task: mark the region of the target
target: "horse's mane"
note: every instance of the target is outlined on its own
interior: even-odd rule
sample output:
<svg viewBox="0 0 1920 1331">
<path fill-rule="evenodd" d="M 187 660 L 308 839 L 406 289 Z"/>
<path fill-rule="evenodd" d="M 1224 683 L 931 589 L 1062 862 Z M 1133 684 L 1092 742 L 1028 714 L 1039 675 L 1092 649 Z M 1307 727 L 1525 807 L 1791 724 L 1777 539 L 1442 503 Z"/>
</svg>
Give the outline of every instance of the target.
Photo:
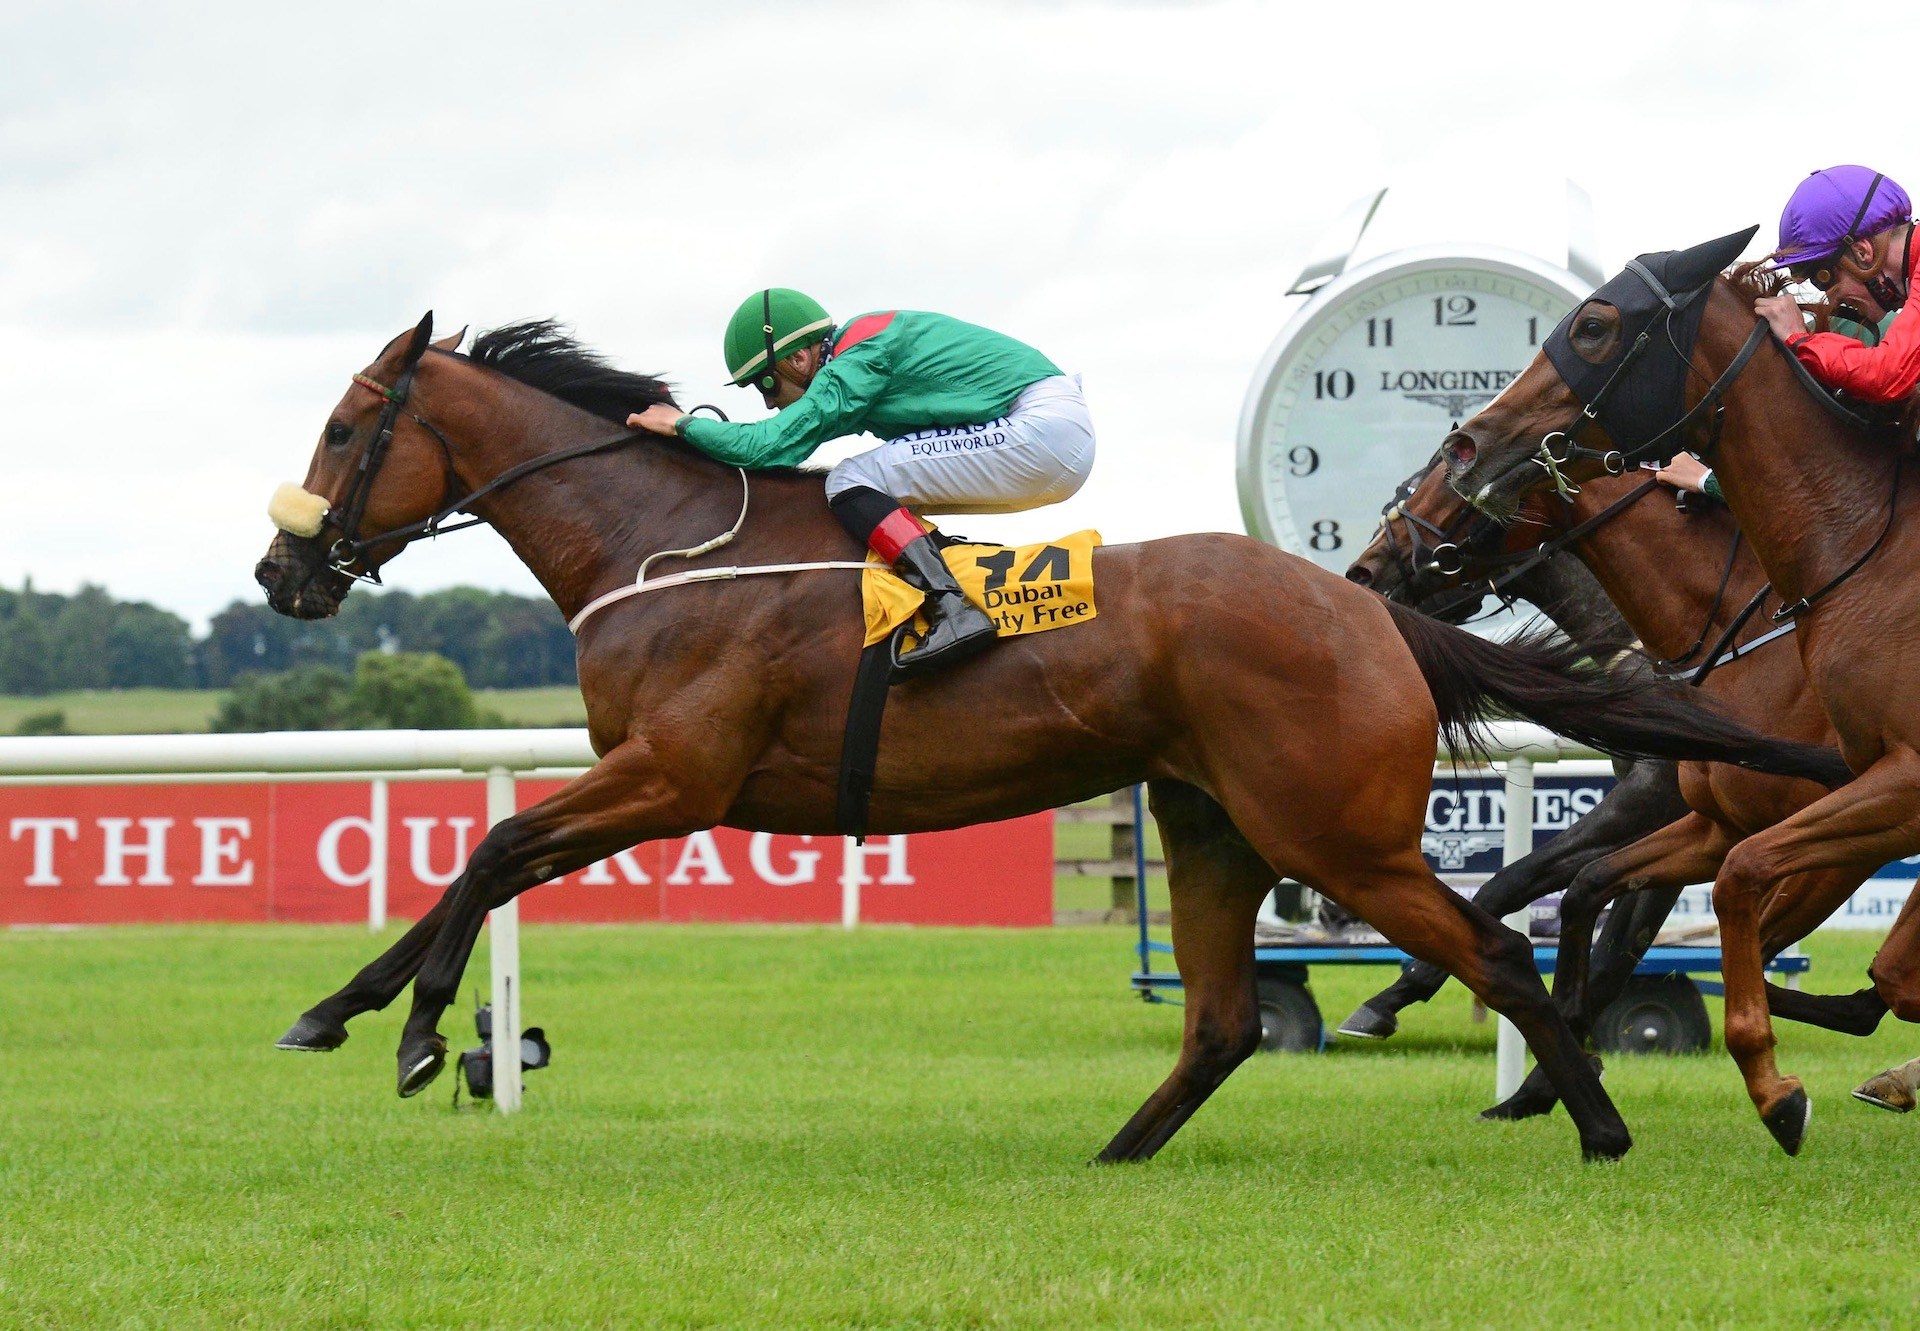
<svg viewBox="0 0 1920 1331">
<path fill-rule="evenodd" d="M 467 358 L 613 422 L 624 425 L 630 413 L 658 404 L 677 406 L 670 387 L 661 379 L 618 369 L 601 354 L 583 345 L 558 320 L 542 319 L 510 324 L 479 334 L 466 354 Z M 757 467 L 756 476 L 818 478 L 821 472 L 809 467 Z M 659 438 L 652 442 L 697 457 L 707 456 L 682 441 Z"/>
<path fill-rule="evenodd" d="M 1787 293 L 1794 280 L 1786 269 L 1771 266 L 1767 258 L 1738 263 L 1723 275 L 1737 293 L 1751 300 Z M 1825 298 L 1813 301 L 1798 301 L 1804 311 L 1813 316 L 1813 328 L 1817 331 L 1827 331 L 1838 312 Z"/>
<path fill-rule="evenodd" d="M 601 355 L 579 343 L 563 325 L 549 318 L 509 324 L 478 335 L 467 354 L 469 359 L 611 421 L 624 425 L 628 415 L 652 405 L 674 403 L 670 387 L 660 379 L 619 369 Z"/>
</svg>

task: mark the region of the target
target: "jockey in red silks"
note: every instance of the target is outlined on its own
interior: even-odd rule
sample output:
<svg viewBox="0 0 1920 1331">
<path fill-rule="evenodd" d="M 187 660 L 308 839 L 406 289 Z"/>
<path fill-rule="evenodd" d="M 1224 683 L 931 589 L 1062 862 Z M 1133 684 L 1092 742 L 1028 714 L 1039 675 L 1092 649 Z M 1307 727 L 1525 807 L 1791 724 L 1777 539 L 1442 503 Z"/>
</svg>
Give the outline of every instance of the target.
<svg viewBox="0 0 1920 1331">
<path fill-rule="evenodd" d="M 1778 224 L 1780 243 L 1770 262 L 1826 295 L 1836 312 L 1869 328 L 1885 325 L 1879 341 L 1871 345 L 1837 332 L 1809 332 L 1801 306 L 1788 293 L 1759 298 L 1754 308 L 1817 381 L 1866 403 L 1897 404 L 1920 388 L 1920 304 L 1909 304 L 1910 281 L 1917 260 L 1913 207 L 1906 191 L 1894 180 L 1865 166 L 1842 165 L 1813 172 L 1794 190 Z M 1718 495 L 1717 482 L 1702 464 L 1682 453 L 1658 477 L 1678 487 Z"/>
<path fill-rule="evenodd" d="M 1780 218 L 1780 246 L 1771 261 L 1827 295 L 1835 307 L 1866 325 L 1878 325 L 1889 313 L 1900 312 L 1876 346 L 1836 333 L 1810 333 L 1805 329 L 1801 310 L 1788 295 L 1763 298 L 1754 307 L 1818 381 L 1865 402 L 1888 404 L 1901 401 L 1920 387 L 1920 308 L 1907 305 L 1916 254 L 1913 209 L 1907 192 L 1891 179 L 1866 167 L 1847 165 L 1814 172 L 1794 192 Z"/>
</svg>

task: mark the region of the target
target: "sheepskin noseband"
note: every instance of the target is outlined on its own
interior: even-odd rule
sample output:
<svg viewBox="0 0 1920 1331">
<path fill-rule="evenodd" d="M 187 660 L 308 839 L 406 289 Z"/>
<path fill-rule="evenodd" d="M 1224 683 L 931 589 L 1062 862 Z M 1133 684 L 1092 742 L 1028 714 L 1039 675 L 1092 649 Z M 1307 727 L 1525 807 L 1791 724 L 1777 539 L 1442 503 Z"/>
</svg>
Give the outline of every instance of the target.
<svg viewBox="0 0 1920 1331">
<path fill-rule="evenodd" d="M 267 511 L 272 522 L 279 530 L 298 537 L 311 538 L 318 534 L 330 508 L 330 500 L 306 491 L 299 485 L 289 482 L 280 485 L 273 493 Z"/>
</svg>

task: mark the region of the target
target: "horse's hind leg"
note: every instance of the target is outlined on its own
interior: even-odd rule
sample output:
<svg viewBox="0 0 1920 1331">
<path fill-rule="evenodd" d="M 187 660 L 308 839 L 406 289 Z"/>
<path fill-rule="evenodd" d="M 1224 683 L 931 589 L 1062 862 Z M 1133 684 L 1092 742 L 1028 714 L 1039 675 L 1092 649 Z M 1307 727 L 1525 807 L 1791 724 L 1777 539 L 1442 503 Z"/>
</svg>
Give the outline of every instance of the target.
<svg viewBox="0 0 1920 1331">
<path fill-rule="evenodd" d="M 1496 919 L 1567 887 L 1581 867 L 1592 859 L 1624 847 L 1681 816 L 1686 810 L 1678 789 L 1675 764 L 1645 760 L 1635 765 L 1599 805 L 1564 833 L 1532 853 L 1495 873 L 1474 897 L 1477 905 Z M 1445 970 L 1416 960 L 1391 986 L 1366 1001 L 1337 1028 L 1344 1035 L 1383 1040 L 1397 1030 L 1397 1014 L 1407 1006 L 1432 999 L 1448 978 Z"/>
<path fill-rule="evenodd" d="M 1510 1019 L 1520 1031 L 1575 1121 L 1587 1159 L 1615 1159 L 1630 1149 L 1632 1139 L 1562 1015 L 1550 999 L 1536 969 L 1530 942 L 1449 890 L 1435 878 L 1415 847 L 1408 847 L 1375 864 L 1329 864 L 1303 873 L 1305 880 L 1369 922 L 1398 947 L 1448 969 L 1491 1008 Z"/>
<path fill-rule="evenodd" d="M 1552 994 L 1577 1038 L 1584 1041 L 1605 1005 L 1616 995 L 1637 962 L 1632 943 L 1613 954 L 1611 966 L 1597 974 L 1593 972 L 1595 924 L 1603 908 L 1621 894 L 1646 889 L 1659 891 L 1661 919 L 1680 888 L 1713 875 L 1731 843 L 1719 826 L 1697 813 L 1691 813 L 1637 841 L 1589 863 L 1580 871 L 1561 903 L 1561 927 Z M 1517 1120 L 1547 1114 L 1559 1100 L 1546 1069 L 1536 1067 L 1510 1097 L 1482 1112 L 1482 1117 L 1495 1120 Z"/>
<path fill-rule="evenodd" d="M 1175 1068 L 1096 1158 L 1099 1163 L 1147 1159 L 1159 1150 L 1259 1043 L 1261 1029 L 1256 1000 L 1253 964 L 1254 920 L 1275 871 L 1248 845 L 1217 803 L 1195 786 L 1161 779 L 1149 785 L 1152 810 L 1160 828 L 1169 875 L 1174 953 L 1184 988 L 1183 1043 Z"/>
</svg>

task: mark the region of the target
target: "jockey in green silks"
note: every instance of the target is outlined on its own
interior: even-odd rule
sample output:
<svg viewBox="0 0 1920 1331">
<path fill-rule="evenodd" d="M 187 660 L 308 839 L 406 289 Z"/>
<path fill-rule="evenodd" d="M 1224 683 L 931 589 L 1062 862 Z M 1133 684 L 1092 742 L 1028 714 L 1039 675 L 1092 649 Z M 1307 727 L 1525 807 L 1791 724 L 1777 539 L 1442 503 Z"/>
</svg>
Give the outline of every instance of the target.
<svg viewBox="0 0 1920 1331">
<path fill-rule="evenodd" d="M 897 310 L 865 314 L 837 328 L 825 308 L 801 292 L 771 287 L 745 299 L 727 325 L 723 348 L 731 383 L 756 388 L 775 416 L 745 425 L 685 415 L 672 406 L 654 406 L 631 417 L 628 424 L 681 438 L 717 460 L 749 469 L 799 464 L 827 440 L 862 433 L 878 435 L 885 443 L 836 464 L 826 475 L 827 504 L 854 540 L 887 558 L 905 580 L 924 593 L 928 632 L 900 661 L 901 669 L 919 671 L 968 657 L 991 643 L 996 633 L 992 619 L 965 598 L 916 513 L 1009 513 L 1065 500 L 1080 488 L 1092 467 L 1095 434 L 1079 383 L 1030 346 L 999 333 L 935 313 Z"/>
</svg>

